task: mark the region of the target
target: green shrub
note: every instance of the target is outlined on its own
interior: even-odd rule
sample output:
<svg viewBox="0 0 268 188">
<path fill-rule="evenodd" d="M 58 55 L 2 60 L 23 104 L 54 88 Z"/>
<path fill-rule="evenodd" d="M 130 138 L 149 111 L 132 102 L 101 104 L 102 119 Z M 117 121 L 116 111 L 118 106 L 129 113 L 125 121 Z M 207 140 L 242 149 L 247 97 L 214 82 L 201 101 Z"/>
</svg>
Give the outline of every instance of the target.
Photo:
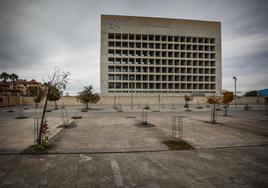
<svg viewBox="0 0 268 188">
<path fill-rule="evenodd" d="M 49 146 L 48 141 L 48 137 L 47 137 L 40 143 L 42 144 L 38 144 L 34 145 L 34 150 L 37 151 L 43 151 L 47 150 Z"/>
</svg>

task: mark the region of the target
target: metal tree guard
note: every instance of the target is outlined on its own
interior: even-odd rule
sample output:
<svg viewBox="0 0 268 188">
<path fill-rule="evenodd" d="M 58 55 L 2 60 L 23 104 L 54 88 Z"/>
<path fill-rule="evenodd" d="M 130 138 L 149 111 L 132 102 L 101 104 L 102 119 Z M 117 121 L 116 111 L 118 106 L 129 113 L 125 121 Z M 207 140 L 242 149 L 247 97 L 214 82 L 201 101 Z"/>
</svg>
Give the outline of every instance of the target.
<svg viewBox="0 0 268 188">
<path fill-rule="evenodd" d="M 217 120 L 217 113 L 216 104 L 213 104 L 212 110 L 211 113 L 211 123 L 216 124 Z"/>
<path fill-rule="evenodd" d="M 41 144 L 43 142 L 45 133 L 42 131 L 40 131 L 40 119 L 42 118 L 34 117 L 34 145 L 38 144 L 39 141 L 41 141 Z M 46 122 L 46 118 L 45 117 L 44 122 Z M 41 134 L 38 133 L 42 132 L 41 133 Z"/>
<path fill-rule="evenodd" d="M 183 118 L 185 118 L 185 116 L 174 116 L 172 119 L 172 139 L 175 140 L 180 141 L 178 140 L 183 140 Z"/>
<path fill-rule="evenodd" d="M 61 111 L 62 123 L 63 125 L 67 125 L 69 122 L 69 115 L 67 109 L 63 106 L 62 105 Z"/>
<path fill-rule="evenodd" d="M 148 109 L 146 108 L 144 108 L 142 114 L 142 123 L 143 125 L 147 125 L 148 123 Z"/>
<path fill-rule="evenodd" d="M 18 114 L 18 118 L 22 118 L 23 116 L 23 106 L 18 106 L 18 110 L 17 108 Z"/>
<path fill-rule="evenodd" d="M 38 142 L 39 137 L 38 139 L 39 136 L 39 128 L 40 130 L 39 118 L 35 117 L 34 120 L 34 144 L 35 146 Z"/>
</svg>

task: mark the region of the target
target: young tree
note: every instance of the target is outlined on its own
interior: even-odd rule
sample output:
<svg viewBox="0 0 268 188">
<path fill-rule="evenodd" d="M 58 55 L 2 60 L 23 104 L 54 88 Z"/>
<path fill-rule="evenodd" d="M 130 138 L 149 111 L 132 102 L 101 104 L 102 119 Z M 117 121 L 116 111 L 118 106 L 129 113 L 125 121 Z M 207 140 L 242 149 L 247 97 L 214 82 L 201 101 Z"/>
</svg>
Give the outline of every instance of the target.
<svg viewBox="0 0 268 188">
<path fill-rule="evenodd" d="M 37 94 L 34 98 L 34 100 L 36 108 L 38 108 L 38 103 L 39 103 L 44 99 L 45 95 L 45 91 L 44 90 L 40 88 L 38 92 L 37 93 Z"/>
<path fill-rule="evenodd" d="M 55 103 L 55 110 L 56 110 L 58 109 L 57 102 L 61 97 L 63 92 L 59 90 L 56 86 L 52 85 L 54 86 L 50 86 L 50 90 L 47 97 L 48 97 L 48 101 L 54 101 Z"/>
<path fill-rule="evenodd" d="M 189 108 L 189 101 L 193 100 L 194 99 L 190 96 L 186 95 L 184 97 L 185 103 L 184 108 L 188 109 L 187 110 L 188 112 Z"/>
<path fill-rule="evenodd" d="M 65 90 L 67 85 L 69 81 L 70 72 L 65 72 L 59 69 L 55 68 L 53 75 L 50 77 L 48 82 L 47 83 L 47 90 L 45 104 L 43 109 L 41 121 L 40 126 L 41 128 L 44 124 L 45 114 L 47 106 L 48 96 L 52 87 L 57 88 L 59 91 L 63 92 L 63 90 Z M 39 129 L 38 142 L 38 144 L 41 144 L 42 140 L 42 129 Z"/>
<path fill-rule="evenodd" d="M 221 100 L 222 104 L 224 104 L 225 111 L 224 115 L 227 116 L 227 108 L 229 107 L 229 103 L 232 102 L 232 101 L 234 98 L 233 92 L 227 91 L 223 91 L 223 96 Z"/>
<path fill-rule="evenodd" d="M 29 95 L 32 96 L 37 96 L 38 94 L 38 89 L 36 88 L 31 88 L 29 91 Z"/>
<path fill-rule="evenodd" d="M 86 104 L 86 108 L 88 111 L 88 103 L 92 103 L 90 104 L 97 103 L 100 99 L 100 97 L 98 93 L 94 93 L 93 90 L 93 86 L 91 85 L 87 86 L 85 86 L 83 91 L 81 93 L 80 91 L 77 97 L 76 97 L 79 102 L 83 104 Z"/>
<path fill-rule="evenodd" d="M 207 97 L 207 101 L 209 104 L 213 104 L 212 119 L 212 123 L 216 123 L 216 118 L 215 120 L 216 112 L 216 104 L 220 104 L 221 102 L 221 97 L 211 96 L 212 97 Z"/>
</svg>

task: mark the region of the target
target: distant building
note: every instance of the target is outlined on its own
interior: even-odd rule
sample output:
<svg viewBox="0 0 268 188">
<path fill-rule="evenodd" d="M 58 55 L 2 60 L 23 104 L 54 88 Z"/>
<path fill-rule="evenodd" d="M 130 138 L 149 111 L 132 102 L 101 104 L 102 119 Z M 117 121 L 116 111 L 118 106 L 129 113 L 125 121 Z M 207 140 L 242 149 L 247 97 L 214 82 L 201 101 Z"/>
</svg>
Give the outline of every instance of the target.
<svg viewBox="0 0 268 188">
<path fill-rule="evenodd" d="M 9 96 L 14 95 L 33 96 L 36 95 L 43 86 L 42 84 L 33 79 L 29 81 L 28 81 L 24 79 L 17 79 L 19 80 L 15 80 L 14 83 L 11 81 L 4 83 L 5 82 L 0 82 L 0 95 L 5 95 Z"/>
<path fill-rule="evenodd" d="M 15 81 L 14 85 L 14 89 L 16 89 L 22 91 L 23 95 L 28 96 L 33 96 L 37 94 L 39 92 L 40 88 L 44 87 L 42 85 L 42 84 L 33 79 L 29 81 L 25 80 L 18 79 L 20 80 Z M 11 86 L 9 87 L 12 87 L 12 83 Z"/>
<path fill-rule="evenodd" d="M 168 96 L 201 95 L 199 96 L 220 94 L 222 87 L 221 48 L 221 26 L 220 22 L 192 20 L 159 18 L 126 16 L 121 16 L 101 15 L 101 56 L 100 65 L 101 85 L 100 90 L 101 96 Z"/>
<path fill-rule="evenodd" d="M 259 90 L 257 91 L 258 95 L 258 96 L 267 97 L 268 97 L 268 88 L 266 89 Z"/>
</svg>

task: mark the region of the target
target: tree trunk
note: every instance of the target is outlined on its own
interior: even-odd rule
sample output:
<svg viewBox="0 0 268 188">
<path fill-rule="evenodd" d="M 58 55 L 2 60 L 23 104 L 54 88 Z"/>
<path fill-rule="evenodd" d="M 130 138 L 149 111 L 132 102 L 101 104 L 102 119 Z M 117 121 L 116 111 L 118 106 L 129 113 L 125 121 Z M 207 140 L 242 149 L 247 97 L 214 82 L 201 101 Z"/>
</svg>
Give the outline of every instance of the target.
<svg viewBox="0 0 268 188">
<path fill-rule="evenodd" d="M 86 103 L 86 110 L 88 110 L 88 103 Z"/>
<path fill-rule="evenodd" d="M 9 108 L 10 104 L 10 100 L 8 96 L 7 98 L 7 105 Z"/>
<path fill-rule="evenodd" d="M 12 79 L 12 88 L 14 91 L 14 79 Z"/>
<path fill-rule="evenodd" d="M 57 110 L 58 109 L 56 100 L 55 102 L 55 110 Z"/>
<path fill-rule="evenodd" d="M 40 126 L 39 131 L 38 140 L 38 144 L 41 144 L 42 140 L 41 135 L 42 137 L 42 129 L 41 128 L 44 122 L 44 119 L 47 106 L 48 97 L 50 90 L 50 86 L 48 86 L 48 91 L 46 97 L 45 104 L 43 110 L 41 121 L 39 128 Z"/>
<path fill-rule="evenodd" d="M 213 116 L 212 123 L 213 123 L 217 122 L 215 120 L 215 102 L 213 105 Z"/>
<path fill-rule="evenodd" d="M 36 102 L 36 108 L 38 108 L 38 102 Z"/>
</svg>

